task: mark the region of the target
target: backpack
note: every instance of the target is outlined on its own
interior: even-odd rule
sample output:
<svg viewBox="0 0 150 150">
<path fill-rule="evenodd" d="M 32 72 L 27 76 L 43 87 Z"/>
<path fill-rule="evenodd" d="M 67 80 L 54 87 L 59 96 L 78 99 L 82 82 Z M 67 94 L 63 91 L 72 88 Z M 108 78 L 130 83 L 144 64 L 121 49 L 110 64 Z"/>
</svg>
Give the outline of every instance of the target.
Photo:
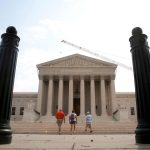
<svg viewBox="0 0 150 150">
<path fill-rule="evenodd" d="M 69 119 L 71 120 L 69 121 L 74 121 L 75 119 L 75 114 L 73 113 L 71 114 Z"/>
</svg>

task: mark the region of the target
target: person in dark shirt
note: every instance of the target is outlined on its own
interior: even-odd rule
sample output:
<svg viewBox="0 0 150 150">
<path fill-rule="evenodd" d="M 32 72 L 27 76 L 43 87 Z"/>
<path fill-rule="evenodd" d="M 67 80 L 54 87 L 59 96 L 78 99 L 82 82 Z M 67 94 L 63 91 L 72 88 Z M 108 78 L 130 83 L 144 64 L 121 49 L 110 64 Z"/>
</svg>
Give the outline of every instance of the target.
<svg viewBox="0 0 150 150">
<path fill-rule="evenodd" d="M 74 110 L 73 110 L 71 114 L 69 116 L 69 122 L 71 126 L 70 130 L 72 135 L 74 133 L 75 133 L 77 121 L 77 115 Z"/>
</svg>

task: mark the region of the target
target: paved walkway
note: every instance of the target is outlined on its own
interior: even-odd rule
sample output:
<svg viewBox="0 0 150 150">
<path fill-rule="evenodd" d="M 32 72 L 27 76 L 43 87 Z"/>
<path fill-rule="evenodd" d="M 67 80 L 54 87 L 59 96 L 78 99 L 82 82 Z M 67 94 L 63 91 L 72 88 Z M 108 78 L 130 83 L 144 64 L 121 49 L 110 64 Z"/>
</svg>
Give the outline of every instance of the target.
<svg viewBox="0 0 150 150">
<path fill-rule="evenodd" d="M 37 134 L 13 134 L 13 139 L 11 144 L 8 144 L 0 145 L 0 149 L 3 150 L 146 150 L 150 150 L 150 144 L 135 144 L 135 135 L 133 134 L 113 135 L 93 135 L 95 134 L 87 135 L 49 135 L 45 134 L 41 135 Z"/>
</svg>

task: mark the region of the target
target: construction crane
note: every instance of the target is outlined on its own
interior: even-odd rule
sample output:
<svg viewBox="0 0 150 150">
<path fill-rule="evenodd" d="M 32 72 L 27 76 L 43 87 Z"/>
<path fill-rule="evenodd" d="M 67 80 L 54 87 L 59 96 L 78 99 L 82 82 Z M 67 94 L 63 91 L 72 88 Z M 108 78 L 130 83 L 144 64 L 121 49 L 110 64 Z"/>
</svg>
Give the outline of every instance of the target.
<svg viewBox="0 0 150 150">
<path fill-rule="evenodd" d="M 126 65 L 122 63 L 115 61 L 104 56 L 97 53 L 93 52 L 90 50 L 77 45 L 67 41 L 64 40 L 60 41 L 74 47 L 86 52 L 87 52 L 99 58 L 112 63 L 117 64 L 120 66 L 121 66 L 131 71 L 133 70 L 132 67 Z"/>
</svg>

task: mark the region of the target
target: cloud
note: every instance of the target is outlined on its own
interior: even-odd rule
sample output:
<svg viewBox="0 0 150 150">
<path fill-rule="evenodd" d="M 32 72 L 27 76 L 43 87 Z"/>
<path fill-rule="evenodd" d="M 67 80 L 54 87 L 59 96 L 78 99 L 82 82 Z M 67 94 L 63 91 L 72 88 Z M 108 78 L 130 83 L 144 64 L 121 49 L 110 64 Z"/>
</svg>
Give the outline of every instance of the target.
<svg viewBox="0 0 150 150">
<path fill-rule="evenodd" d="M 36 25 L 31 25 L 33 26 L 26 27 L 25 31 L 26 37 L 25 35 L 25 40 L 27 40 L 34 43 L 37 41 L 44 40 L 48 41 L 47 40 L 51 37 L 53 37 L 53 39 L 56 37 L 60 37 L 60 35 L 64 34 L 64 35 L 68 33 L 67 31 L 68 27 L 67 23 L 68 25 L 69 23 L 64 21 L 58 20 L 54 20 L 46 18 L 44 19 L 40 19 L 37 23 Z"/>
<path fill-rule="evenodd" d="M 70 3 L 76 1 L 74 0 L 64 0 L 65 3 Z"/>
<path fill-rule="evenodd" d="M 34 26 L 29 27 L 25 30 L 27 30 L 27 32 L 30 36 L 28 37 L 31 37 L 35 39 L 46 39 L 44 38 L 48 36 L 48 33 L 46 29 L 47 28 L 43 28 L 45 27 L 38 25 L 36 25 Z"/>
<path fill-rule="evenodd" d="M 62 29 L 64 26 L 64 22 L 60 20 L 55 20 L 47 19 L 43 19 L 39 21 L 39 25 L 50 30 L 55 31 L 59 29 Z"/>
</svg>

